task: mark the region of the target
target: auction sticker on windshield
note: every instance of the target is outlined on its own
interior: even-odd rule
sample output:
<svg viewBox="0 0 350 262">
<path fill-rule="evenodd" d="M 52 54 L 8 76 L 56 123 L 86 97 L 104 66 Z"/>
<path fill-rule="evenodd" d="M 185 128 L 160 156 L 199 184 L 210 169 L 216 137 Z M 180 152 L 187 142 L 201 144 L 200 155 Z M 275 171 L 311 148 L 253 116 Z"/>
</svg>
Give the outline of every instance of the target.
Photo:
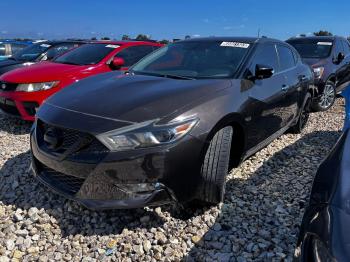
<svg viewBox="0 0 350 262">
<path fill-rule="evenodd" d="M 110 48 L 114 48 L 115 49 L 121 47 L 118 45 L 108 44 L 110 45 L 106 45 L 106 47 Z"/>
<path fill-rule="evenodd" d="M 317 45 L 325 45 L 330 46 L 334 43 L 330 42 L 318 42 Z"/>
<path fill-rule="evenodd" d="M 251 45 L 247 43 L 235 42 L 222 42 L 220 46 L 227 47 L 245 48 L 247 48 Z"/>
</svg>

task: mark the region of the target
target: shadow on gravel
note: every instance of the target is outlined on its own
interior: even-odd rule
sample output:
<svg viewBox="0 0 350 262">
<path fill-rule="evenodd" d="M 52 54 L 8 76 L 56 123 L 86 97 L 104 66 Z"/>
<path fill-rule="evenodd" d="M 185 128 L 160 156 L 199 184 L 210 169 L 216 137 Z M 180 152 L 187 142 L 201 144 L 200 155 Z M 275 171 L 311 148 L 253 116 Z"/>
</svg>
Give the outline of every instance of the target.
<svg viewBox="0 0 350 262">
<path fill-rule="evenodd" d="M 30 160 L 30 153 L 26 152 L 16 156 L 6 162 L 0 170 L 0 201 L 6 206 L 13 206 L 17 209 L 19 208 L 28 212 L 30 209 L 37 208 L 39 216 L 30 211 L 26 216 L 22 215 L 25 219 L 30 220 L 30 216 L 37 224 L 44 225 L 42 229 L 55 231 L 55 234 L 59 233 L 64 237 L 69 235 L 98 236 L 107 236 L 111 234 L 120 234 L 124 228 L 130 230 L 137 228 L 149 228 L 162 226 L 164 222 L 163 218 L 159 216 L 154 212 L 143 209 L 129 210 L 117 210 L 96 212 L 89 210 L 74 202 L 57 195 L 42 185 L 34 178 L 29 170 Z M 16 220 L 13 216 L 12 220 Z"/>
<path fill-rule="evenodd" d="M 21 135 L 28 134 L 32 125 L 32 123 L 27 121 L 23 121 L 23 120 L 5 115 L 1 112 L 0 113 L 0 131 L 4 131 L 4 132 L 16 135 Z"/>
<path fill-rule="evenodd" d="M 293 255 L 298 232 L 305 206 L 308 200 L 313 178 L 320 163 L 334 145 L 341 133 L 333 131 L 320 131 L 307 134 L 295 143 L 286 147 L 260 164 L 262 165 L 245 180 L 237 172 L 227 184 L 226 191 L 226 196 L 219 215 L 214 225 L 200 239 L 191 250 L 184 261 L 237 261 L 255 260 L 262 261 L 278 261 L 286 259 L 290 262 Z"/>
</svg>

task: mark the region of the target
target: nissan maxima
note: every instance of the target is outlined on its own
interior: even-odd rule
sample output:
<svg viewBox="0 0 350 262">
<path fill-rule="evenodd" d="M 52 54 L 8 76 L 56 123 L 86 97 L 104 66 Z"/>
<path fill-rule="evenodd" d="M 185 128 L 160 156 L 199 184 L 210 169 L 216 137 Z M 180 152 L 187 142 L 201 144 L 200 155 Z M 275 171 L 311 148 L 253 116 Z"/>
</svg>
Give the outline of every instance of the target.
<svg viewBox="0 0 350 262">
<path fill-rule="evenodd" d="M 224 196 L 226 176 L 230 167 L 234 167 L 288 130 L 300 133 L 308 120 L 311 97 L 309 90 L 313 81 L 312 69 L 303 64 L 297 51 L 287 43 L 267 38 L 225 38 L 199 38 L 172 43 L 152 53 L 125 72 L 111 72 L 84 79 L 62 90 L 45 101 L 39 110 L 31 134 L 32 169 L 39 180 L 53 190 L 92 209 L 134 208 L 159 205 L 173 202 L 215 204 L 221 202 Z"/>
</svg>

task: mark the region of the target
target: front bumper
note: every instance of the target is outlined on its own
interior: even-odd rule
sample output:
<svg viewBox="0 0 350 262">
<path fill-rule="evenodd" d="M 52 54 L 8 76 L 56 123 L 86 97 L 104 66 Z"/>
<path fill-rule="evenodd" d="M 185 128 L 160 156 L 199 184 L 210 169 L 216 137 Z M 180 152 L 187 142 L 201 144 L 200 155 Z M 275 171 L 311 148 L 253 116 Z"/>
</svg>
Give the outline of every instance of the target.
<svg viewBox="0 0 350 262">
<path fill-rule="evenodd" d="M 42 103 L 52 92 L 43 91 L 30 93 L 25 92 L 9 91 L 0 91 L 0 109 L 5 113 L 12 116 L 19 117 L 24 120 L 29 121 L 34 121 L 36 112 L 39 107 Z"/>
<path fill-rule="evenodd" d="M 114 209 L 137 208 L 147 206 L 157 206 L 176 201 L 190 200 L 195 198 L 197 187 L 199 183 L 198 161 L 203 144 L 200 140 L 190 136 L 184 138 L 183 142 L 172 146 L 147 149 L 134 150 L 127 152 L 111 152 L 102 145 L 98 141 L 91 147 L 96 149 L 86 149 L 64 156 L 51 155 L 47 150 L 43 150 L 42 142 L 37 136 L 36 129 L 32 129 L 31 136 L 32 170 L 38 180 L 56 192 L 70 199 L 77 201 L 88 208 L 96 210 L 105 209 Z"/>
</svg>

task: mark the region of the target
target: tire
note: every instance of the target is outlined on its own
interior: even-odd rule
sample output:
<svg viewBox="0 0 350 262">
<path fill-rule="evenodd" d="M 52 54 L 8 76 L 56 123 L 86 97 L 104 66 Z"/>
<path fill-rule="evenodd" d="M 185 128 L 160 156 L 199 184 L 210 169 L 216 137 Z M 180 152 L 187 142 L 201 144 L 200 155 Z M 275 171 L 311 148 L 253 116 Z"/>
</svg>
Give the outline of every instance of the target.
<svg viewBox="0 0 350 262">
<path fill-rule="evenodd" d="M 203 182 L 203 186 L 201 187 L 200 198 L 199 200 L 204 204 L 215 205 L 223 201 L 225 192 L 226 178 L 228 171 L 230 159 L 230 153 L 233 130 L 232 126 L 227 126 L 216 133 L 212 139 L 210 143 L 203 161 L 201 171 L 201 177 Z"/>
<path fill-rule="evenodd" d="M 320 111 L 325 111 L 329 109 L 334 104 L 336 97 L 336 89 L 335 84 L 331 81 L 328 80 L 326 83 L 323 91 L 319 96 L 312 104 L 312 109 L 317 112 Z"/>
<path fill-rule="evenodd" d="M 310 93 L 309 92 L 306 96 L 304 105 L 303 106 L 299 115 L 297 123 L 292 127 L 291 128 L 291 132 L 295 134 L 300 134 L 305 127 L 309 119 L 309 117 L 311 109 L 311 104 L 312 98 Z"/>
</svg>

